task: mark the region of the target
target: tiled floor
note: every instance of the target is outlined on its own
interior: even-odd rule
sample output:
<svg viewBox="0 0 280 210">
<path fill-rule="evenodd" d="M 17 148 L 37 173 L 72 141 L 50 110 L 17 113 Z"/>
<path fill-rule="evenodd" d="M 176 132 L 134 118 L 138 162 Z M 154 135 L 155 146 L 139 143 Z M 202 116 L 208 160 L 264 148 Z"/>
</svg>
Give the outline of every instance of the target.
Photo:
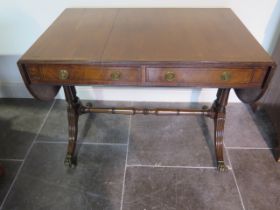
<svg viewBox="0 0 280 210">
<path fill-rule="evenodd" d="M 229 104 L 225 132 L 225 157 L 229 170 L 223 173 L 217 172 L 215 168 L 213 137 L 213 122 L 209 119 L 201 117 L 171 116 L 133 116 L 101 114 L 90 114 L 81 116 L 79 124 L 78 165 L 72 169 L 65 168 L 63 164 L 67 143 L 66 103 L 58 99 L 55 103 L 46 103 L 28 99 L 0 99 L 0 161 L 6 170 L 5 176 L 0 178 L 0 196 L 1 210 L 89 210 L 196 210 L 259 210 L 276 210 L 280 208 L 280 164 L 275 162 L 272 148 L 276 141 L 276 136 L 264 112 L 260 111 L 254 114 L 243 104 Z M 172 106 L 175 104 L 147 104 L 137 103 L 137 106 Z M 121 103 L 99 103 L 107 106 L 124 105 Z M 188 104 L 192 106 L 200 106 L 197 104 Z M 126 103 L 129 107 L 132 103 Z"/>
</svg>

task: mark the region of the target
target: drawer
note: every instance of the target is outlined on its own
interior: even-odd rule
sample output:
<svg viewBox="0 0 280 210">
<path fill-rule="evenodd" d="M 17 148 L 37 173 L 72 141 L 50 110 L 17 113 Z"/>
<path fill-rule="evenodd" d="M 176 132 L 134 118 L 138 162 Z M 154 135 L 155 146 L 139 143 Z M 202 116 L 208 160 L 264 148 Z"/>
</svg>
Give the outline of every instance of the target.
<svg viewBox="0 0 280 210">
<path fill-rule="evenodd" d="M 169 86 L 199 86 L 201 87 L 206 86 L 210 87 L 229 86 L 233 87 L 250 86 L 257 86 L 261 85 L 265 76 L 265 71 L 262 69 L 235 69 L 227 68 L 229 69 L 221 68 L 146 68 L 146 82 L 149 84 Z"/>
<path fill-rule="evenodd" d="M 26 70 L 31 83 L 42 83 L 65 84 L 115 84 L 113 83 L 126 85 L 133 84 L 138 84 L 141 80 L 141 72 L 138 68 L 130 67 L 109 67 L 85 65 L 71 65 L 51 64 L 47 65 L 43 64 L 34 64 L 26 66 Z"/>
</svg>

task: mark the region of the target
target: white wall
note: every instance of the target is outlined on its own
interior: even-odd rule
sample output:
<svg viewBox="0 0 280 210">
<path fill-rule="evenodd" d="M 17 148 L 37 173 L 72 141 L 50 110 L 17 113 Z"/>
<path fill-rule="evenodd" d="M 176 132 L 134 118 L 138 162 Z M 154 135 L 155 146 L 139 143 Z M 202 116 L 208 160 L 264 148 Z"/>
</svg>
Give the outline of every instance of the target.
<svg viewBox="0 0 280 210">
<path fill-rule="evenodd" d="M 271 52 L 275 43 L 276 38 L 280 32 L 279 27 L 280 1 L 274 0 L 193 0 L 126 0 L 119 1 L 113 0 L 50 0 L 46 1 L 34 0 L 0 0 L 0 97 L 31 97 L 23 86 L 21 78 L 15 64 L 20 55 L 24 53 L 40 35 L 65 8 L 70 7 L 231 7 L 255 37 L 263 46 L 267 50 Z M 101 88 L 83 87 L 78 89 L 81 98 L 87 98 L 91 97 L 102 100 L 122 100 L 167 101 L 212 101 L 215 96 L 215 89 L 197 89 L 175 88 L 171 90 L 162 88 L 117 88 Z M 230 97 L 230 102 L 238 102 L 236 96 L 232 93 Z"/>
</svg>

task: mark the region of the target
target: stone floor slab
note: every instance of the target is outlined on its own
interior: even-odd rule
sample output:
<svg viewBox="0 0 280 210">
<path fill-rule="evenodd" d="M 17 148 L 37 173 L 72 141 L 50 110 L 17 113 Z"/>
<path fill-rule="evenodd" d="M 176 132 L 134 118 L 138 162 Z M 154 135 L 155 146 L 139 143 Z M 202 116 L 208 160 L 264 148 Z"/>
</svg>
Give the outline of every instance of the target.
<svg viewBox="0 0 280 210">
<path fill-rule="evenodd" d="M 214 127 L 213 120 L 206 117 L 200 116 L 155 116 L 151 115 L 147 116 L 137 115 L 132 117 L 131 124 L 129 148 L 128 163 L 130 165 L 157 165 L 174 166 L 215 167 L 216 165 L 214 143 Z M 164 108 L 192 108 L 201 109 L 204 104 L 194 103 L 142 103 L 136 102 L 134 106 L 145 108 L 153 108 L 157 107 Z M 229 164 L 225 155 L 225 160 L 227 165 Z"/>
<path fill-rule="evenodd" d="M 268 117 L 264 111 L 260 110 L 253 114 L 252 110 L 244 104 L 238 103 L 233 103 L 228 105 L 227 109 L 227 113 L 225 127 L 225 145 L 228 147 L 242 147 L 265 148 L 269 148 L 274 147 L 277 138 L 276 133 L 273 129 L 272 125 L 268 118 Z"/>
<path fill-rule="evenodd" d="M 280 205 L 280 164 L 275 161 L 271 150 L 266 149 L 250 150 L 241 150 L 229 150 L 229 155 L 231 160 L 232 166 L 236 176 L 237 182 L 241 192 L 246 210 L 254 210 L 279 209 Z"/>
<path fill-rule="evenodd" d="M 43 121 L 51 106 L 53 102 L 44 102 L 36 100 L 30 99 L 0 99 L 0 125 L 1 129 L 0 136 L 0 159 L 23 159 L 26 153 L 43 122 Z"/>
<path fill-rule="evenodd" d="M 129 121 L 130 117 L 126 115 L 99 114 L 98 114 L 85 114 L 80 116 L 79 120 L 78 141 L 82 142 L 97 143 L 120 143 L 125 144 L 127 143 L 128 135 Z M 45 141 L 64 142 L 68 142 L 68 132 L 67 109 L 67 103 L 62 100 L 57 100 L 55 105 L 39 136 L 38 141 Z M 125 104 L 129 104 L 131 103 L 109 102 L 92 102 L 94 106 L 100 106 L 104 107 L 119 106 Z M 84 102 L 85 105 L 88 102 Z"/>
<path fill-rule="evenodd" d="M 125 188 L 125 193 L 123 206 L 123 210 L 153 210 L 205 210 L 240 210 L 242 208 L 237 189 L 231 172 L 220 173 L 213 169 L 193 169 L 171 168 L 157 168 L 135 167 L 129 167 L 127 170 Z"/>
<path fill-rule="evenodd" d="M 0 178 L 0 206 L 10 187 L 22 162 L 20 161 L 5 161 L 1 160 L 0 162 L 4 169 L 4 173 Z"/>
<path fill-rule="evenodd" d="M 44 209 L 61 210 L 94 209 L 115 210 L 120 208 L 121 197 L 123 177 L 126 154 L 126 146 L 102 146 L 84 145 L 79 149 L 78 164 L 76 168 L 72 169 L 68 169 L 64 167 L 63 162 L 66 146 L 65 144 L 50 144 L 36 143 L 33 148 L 4 206 L 3 210 L 31 210 Z"/>
</svg>

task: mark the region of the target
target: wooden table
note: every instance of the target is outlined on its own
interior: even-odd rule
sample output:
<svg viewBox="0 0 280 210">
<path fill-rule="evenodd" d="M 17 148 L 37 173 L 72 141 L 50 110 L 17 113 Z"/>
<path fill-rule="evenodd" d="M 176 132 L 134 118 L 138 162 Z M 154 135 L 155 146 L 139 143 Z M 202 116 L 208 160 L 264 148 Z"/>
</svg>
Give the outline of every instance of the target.
<svg viewBox="0 0 280 210">
<path fill-rule="evenodd" d="M 194 115 L 203 115 L 214 119 L 215 145 L 218 170 L 226 169 L 223 157 L 223 135 L 227 101 L 230 89 L 234 89 L 238 97 L 245 103 L 252 103 L 259 99 L 266 89 L 272 70 L 275 65 L 271 58 L 264 50 L 230 9 L 66 9 L 47 30 L 21 58 L 18 63 L 20 71 L 27 88 L 34 97 L 41 100 L 53 100 L 62 85 L 68 104 L 69 141 L 65 164 L 72 167 L 78 130 L 77 125 L 79 115 L 90 112 L 119 114 Z M 105 108 L 83 106 L 76 95 L 75 85 L 137 86 L 154 87 L 205 87 L 218 88 L 217 97 L 211 107 L 196 110 L 186 109 Z"/>
</svg>

